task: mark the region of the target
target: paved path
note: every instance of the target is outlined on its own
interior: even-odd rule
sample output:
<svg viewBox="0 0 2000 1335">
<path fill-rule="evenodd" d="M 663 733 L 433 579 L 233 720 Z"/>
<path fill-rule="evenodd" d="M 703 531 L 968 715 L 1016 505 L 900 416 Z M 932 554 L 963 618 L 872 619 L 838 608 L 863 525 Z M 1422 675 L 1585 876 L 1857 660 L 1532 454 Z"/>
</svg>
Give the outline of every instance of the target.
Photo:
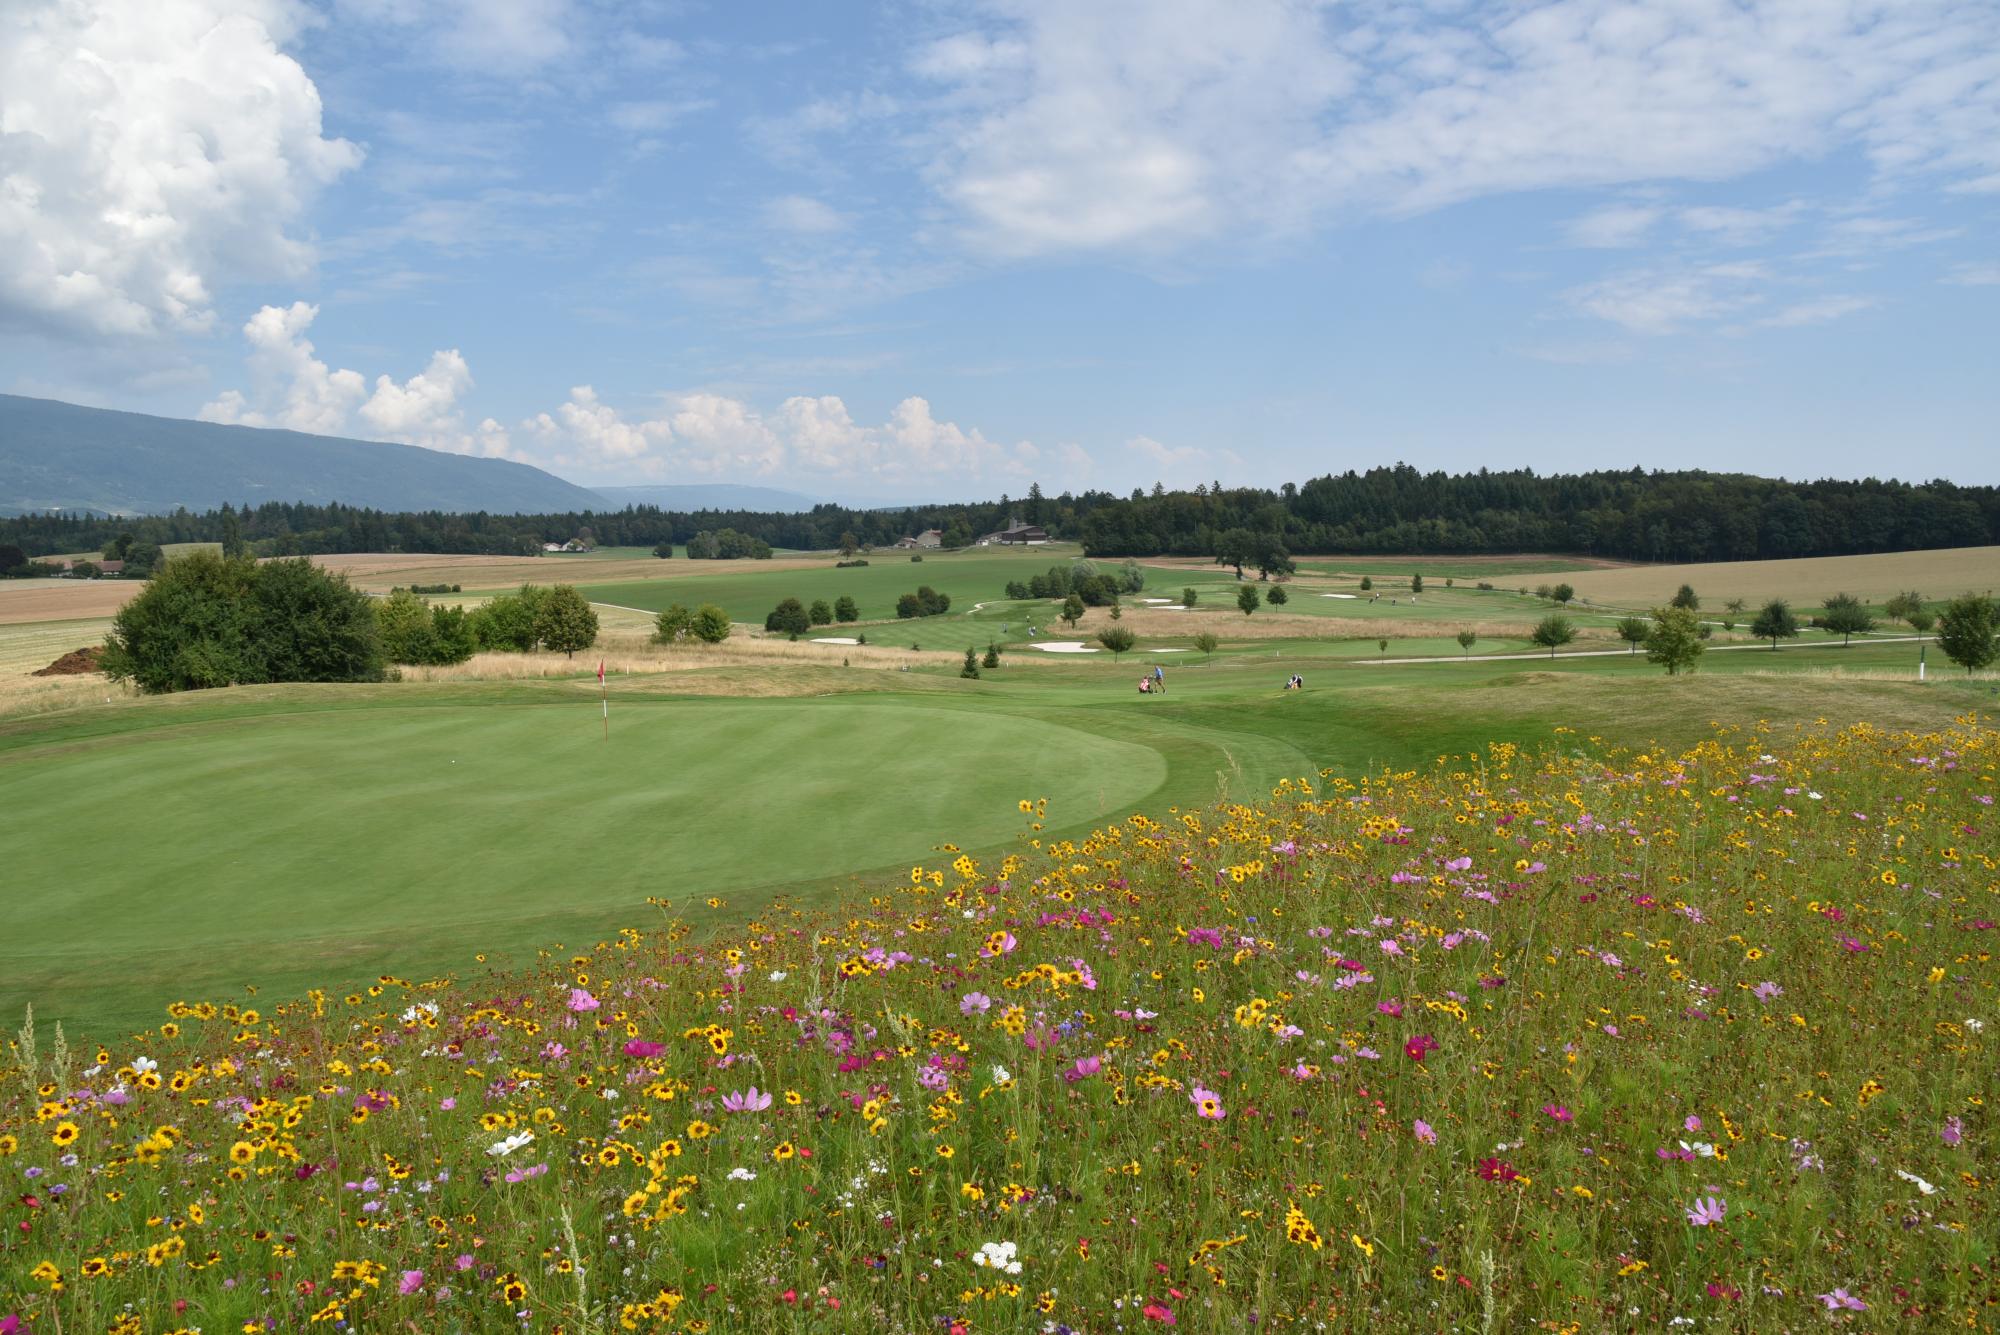
<svg viewBox="0 0 2000 1335">
<path fill-rule="evenodd" d="M 1470 658 L 1452 658 L 1447 655 L 1420 657 L 1354 659 L 1346 661 L 1361 665 L 1405 665 L 1443 662 L 1454 663 L 1505 661 L 1550 661 L 1552 656 L 1545 652 L 1476 655 Z M 1553 655 L 1555 660 L 1583 657 L 1618 656 L 1643 656 L 1626 649 L 1577 651 Z M 1768 643 L 1708 645 L 1709 652 L 1734 651 L 1753 651 L 1772 652 Z M 1899 636 L 1895 637 L 1864 637 L 1864 644 L 1915 643 L 1930 637 Z M 1828 648 L 1839 649 L 1847 646 L 1830 641 L 1790 645 L 1781 652 Z"/>
</svg>

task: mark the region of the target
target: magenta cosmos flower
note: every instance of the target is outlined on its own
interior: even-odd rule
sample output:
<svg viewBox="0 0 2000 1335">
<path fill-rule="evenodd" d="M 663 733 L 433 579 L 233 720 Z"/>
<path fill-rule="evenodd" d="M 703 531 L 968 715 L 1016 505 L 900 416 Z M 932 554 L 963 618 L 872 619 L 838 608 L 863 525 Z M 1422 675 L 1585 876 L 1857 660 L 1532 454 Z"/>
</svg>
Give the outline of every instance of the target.
<svg viewBox="0 0 2000 1335">
<path fill-rule="evenodd" d="M 1199 1116 L 1205 1119 L 1222 1120 L 1227 1116 L 1219 1094 L 1197 1084 L 1189 1094 Z"/>
<path fill-rule="evenodd" d="M 599 1009 L 601 1003 L 587 990 L 581 987 L 572 988 L 566 1007 L 573 1013 L 586 1013 Z"/>
</svg>

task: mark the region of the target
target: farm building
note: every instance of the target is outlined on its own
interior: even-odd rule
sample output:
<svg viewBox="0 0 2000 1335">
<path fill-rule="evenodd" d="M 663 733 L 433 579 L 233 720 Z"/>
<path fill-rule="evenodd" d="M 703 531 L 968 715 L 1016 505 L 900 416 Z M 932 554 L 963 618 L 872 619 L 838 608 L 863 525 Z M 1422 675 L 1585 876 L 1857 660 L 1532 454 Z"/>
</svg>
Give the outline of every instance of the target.
<svg viewBox="0 0 2000 1335">
<path fill-rule="evenodd" d="M 896 548 L 911 549 L 936 549 L 942 547 L 942 531 L 937 529 L 931 529 L 914 536 L 901 538 L 894 544 Z"/>
<path fill-rule="evenodd" d="M 984 535 L 975 541 L 981 546 L 1002 545 L 1035 545 L 1049 542 L 1048 534 L 1041 526 L 1023 523 L 1016 519 L 1005 529 Z"/>
</svg>

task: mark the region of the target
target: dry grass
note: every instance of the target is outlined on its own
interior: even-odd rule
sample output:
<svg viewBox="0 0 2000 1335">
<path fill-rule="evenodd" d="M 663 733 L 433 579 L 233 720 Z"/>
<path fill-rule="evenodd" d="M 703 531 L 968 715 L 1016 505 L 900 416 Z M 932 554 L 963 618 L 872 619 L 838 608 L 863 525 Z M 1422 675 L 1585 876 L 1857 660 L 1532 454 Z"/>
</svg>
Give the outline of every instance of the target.
<svg viewBox="0 0 2000 1335">
<path fill-rule="evenodd" d="M 476 590 L 504 589 L 524 583 L 610 583 L 824 567 L 827 557 L 729 561 L 695 561 L 648 558 L 619 559 L 358 553 L 321 555 L 311 558 L 320 566 L 346 574 L 357 587 L 373 591 L 414 584 L 458 584 Z"/>
<path fill-rule="evenodd" d="M 595 689 L 595 667 L 601 658 L 611 687 L 620 691 L 645 684 L 618 680 L 674 673 L 728 673 L 736 669 L 783 667 L 841 670 L 845 668 L 893 672 L 905 666 L 936 666 L 959 663 L 962 655 L 950 652 L 920 652 L 877 645 L 855 646 L 825 645 L 739 635 L 719 645 L 655 645 L 645 633 L 606 629 L 597 646 L 574 659 L 553 654 L 481 653 L 462 664 L 443 667 L 410 667 L 402 669 L 406 681 L 530 680 L 575 678 Z M 781 679 L 772 682 L 772 689 L 748 689 L 759 684 L 746 676 L 739 682 L 745 690 L 713 692 L 728 694 L 794 694 Z"/>
<path fill-rule="evenodd" d="M 1448 565 L 1471 573 L 1495 566 L 1511 566 L 1530 561 L 1569 562 L 1583 563 L 1607 569 L 1621 568 L 1628 563 L 1603 558 L 1539 553 L 1524 553 L 1507 555 L 1450 555 L 1358 556 L 1354 560 L 1367 563 L 1365 569 L 1372 572 L 1375 565 L 1387 561 L 1403 561 L 1425 567 Z M 1214 571 L 1224 569 L 1207 557 L 1160 556 L 1139 559 L 1138 564 L 1152 568 Z M 1343 559 L 1341 555 L 1325 556 L 1294 554 L 1300 559 L 1326 566 L 1336 565 Z"/>
<path fill-rule="evenodd" d="M 146 586 L 143 581 L 42 579 L 0 581 L 0 625 L 110 617 Z"/>
<path fill-rule="evenodd" d="M 1683 582 L 1692 585 L 1703 600 L 1704 611 L 1719 611 L 1725 599 L 1741 597 L 1754 607 L 1760 600 L 1782 597 L 1809 608 L 1833 593 L 1846 592 L 1869 601 L 1880 601 L 1900 591 L 1914 589 L 1936 599 L 1967 591 L 2000 590 L 2000 546 L 1980 547 L 1836 557 L 1663 566 L 1638 566 L 1621 569 L 1579 572 L 1561 577 L 1592 603 L 1644 608 L 1666 602 Z M 1528 582 L 1510 578 L 1508 584 Z"/>
<path fill-rule="evenodd" d="M 99 673 L 72 677 L 40 678 L 31 674 L 73 650 L 102 644 L 110 623 L 106 618 L 29 624 L 17 623 L 0 625 L 0 717 L 44 712 L 126 696 L 125 688 L 113 686 Z"/>
</svg>

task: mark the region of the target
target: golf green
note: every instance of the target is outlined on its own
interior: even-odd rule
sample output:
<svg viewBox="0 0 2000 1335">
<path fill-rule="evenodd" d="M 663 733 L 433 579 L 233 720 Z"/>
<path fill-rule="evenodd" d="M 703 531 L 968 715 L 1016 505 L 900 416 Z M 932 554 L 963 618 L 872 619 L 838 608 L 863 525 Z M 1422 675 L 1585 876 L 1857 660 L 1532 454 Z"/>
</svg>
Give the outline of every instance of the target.
<svg viewBox="0 0 2000 1335">
<path fill-rule="evenodd" d="M 1017 714 L 927 707 L 908 700 L 620 701 L 607 743 L 589 704 L 399 707 L 227 717 L 70 744 L 23 748 L 0 757 L 0 808 L 9 812 L 8 882 L 15 888 L 0 941 L 0 1011 L 37 998 L 46 1011 L 103 1014 L 91 992 L 210 995 L 241 985 L 468 962 L 472 950 L 586 938 L 648 915 L 644 902 L 819 880 L 921 860 L 940 865 L 940 839 L 975 848 L 1003 844 L 1026 829 L 1017 800 L 1044 796 L 1069 822 L 1092 820 L 1147 796 L 1168 777 L 1160 750 Z"/>
</svg>

